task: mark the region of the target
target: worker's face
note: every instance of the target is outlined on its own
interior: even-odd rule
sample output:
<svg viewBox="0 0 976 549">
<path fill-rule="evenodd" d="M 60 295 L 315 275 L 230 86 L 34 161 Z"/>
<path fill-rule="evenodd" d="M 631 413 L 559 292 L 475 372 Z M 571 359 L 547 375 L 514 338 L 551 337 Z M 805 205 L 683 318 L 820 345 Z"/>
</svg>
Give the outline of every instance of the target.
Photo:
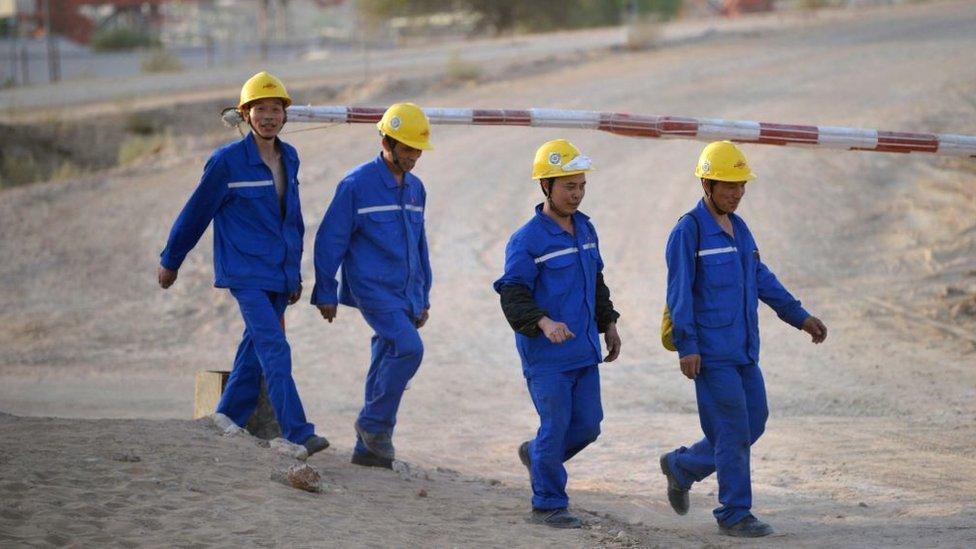
<svg viewBox="0 0 976 549">
<path fill-rule="evenodd" d="M 735 211 L 745 193 L 746 181 L 734 182 L 716 181 L 713 186 L 709 183 L 703 181 L 703 189 L 707 196 L 710 193 L 713 204 L 723 211 L 731 213 Z"/>
<path fill-rule="evenodd" d="M 585 195 L 586 178 L 585 173 L 577 174 L 555 178 L 552 187 L 550 198 L 553 205 L 560 211 L 569 214 L 574 213 L 579 207 Z M 542 184 L 544 190 L 547 185 L 544 181 Z"/>
<path fill-rule="evenodd" d="M 272 139 L 278 135 L 282 128 L 285 120 L 285 111 L 283 103 L 280 99 L 272 98 L 269 98 L 256 101 L 250 104 L 244 112 L 245 121 L 263 138 L 268 139 Z"/>
<path fill-rule="evenodd" d="M 413 169 L 421 156 L 423 151 L 394 140 L 393 149 L 390 148 L 390 141 L 384 138 L 382 141 L 385 159 L 391 164 L 395 165 L 393 152 L 395 151 L 397 160 L 399 164 L 399 168 L 406 172 Z"/>
</svg>

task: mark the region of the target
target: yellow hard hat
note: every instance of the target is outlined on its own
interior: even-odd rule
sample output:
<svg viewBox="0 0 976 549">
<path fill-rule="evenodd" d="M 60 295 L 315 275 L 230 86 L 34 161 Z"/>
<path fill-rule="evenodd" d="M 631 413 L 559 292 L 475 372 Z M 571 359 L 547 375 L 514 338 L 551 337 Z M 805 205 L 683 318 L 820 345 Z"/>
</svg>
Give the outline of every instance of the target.
<svg viewBox="0 0 976 549">
<path fill-rule="evenodd" d="M 433 148 L 429 141 L 430 131 L 430 126 L 428 118 L 421 108 L 412 103 L 397 103 L 388 108 L 377 125 L 380 133 L 413 148 L 423 150 L 432 150 Z"/>
<path fill-rule="evenodd" d="M 732 182 L 739 182 L 752 180 L 756 177 L 749 166 L 744 155 L 738 147 L 730 141 L 725 140 L 711 143 L 704 148 L 700 155 L 695 172 L 696 177 L 719 181 Z"/>
<path fill-rule="evenodd" d="M 580 150 L 566 139 L 557 139 L 546 142 L 537 149 L 533 163 L 532 179 L 545 179 L 573 175 L 591 171 L 591 159 L 581 154 Z"/>
<path fill-rule="evenodd" d="M 241 90 L 240 96 L 240 100 L 238 108 L 242 108 L 255 101 L 268 98 L 277 98 L 282 100 L 286 109 L 292 102 L 282 82 L 276 77 L 262 70 L 246 81 Z"/>
</svg>

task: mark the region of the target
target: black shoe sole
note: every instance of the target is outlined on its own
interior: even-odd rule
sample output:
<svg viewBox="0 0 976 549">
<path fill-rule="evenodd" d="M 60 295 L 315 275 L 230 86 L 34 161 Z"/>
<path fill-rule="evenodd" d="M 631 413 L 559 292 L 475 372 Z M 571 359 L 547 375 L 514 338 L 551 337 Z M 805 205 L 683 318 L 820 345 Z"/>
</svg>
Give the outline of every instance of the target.
<svg viewBox="0 0 976 549">
<path fill-rule="evenodd" d="M 310 448 L 306 445 L 305 447 L 308 457 L 310 457 L 315 454 L 329 448 L 330 444 L 328 440 L 321 437 L 324 441 L 324 445 L 320 447 L 316 448 Z"/>
<path fill-rule="evenodd" d="M 679 491 L 671 487 L 672 483 L 677 484 L 677 481 L 671 472 L 667 459 L 667 454 L 663 454 L 659 461 L 662 473 L 666 476 L 668 483 L 667 493 L 669 503 L 672 508 L 677 514 L 682 516 L 687 514 L 690 506 L 687 502 L 687 492 L 682 496 L 686 501 L 677 503 L 672 500 L 672 491 Z"/>
<path fill-rule="evenodd" d="M 373 454 L 380 459 L 386 459 L 392 462 L 395 457 L 395 449 L 389 457 L 384 456 L 385 452 L 377 451 L 377 449 L 370 446 L 367 440 L 370 434 L 369 432 L 362 429 L 357 420 L 354 424 L 354 429 L 365 447 Z"/>
<path fill-rule="evenodd" d="M 351 459 L 351 463 L 362 466 L 383 468 L 388 469 L 392 469 L 392 464 L 393 460 L 386 459 L 379 456 L 371 455 L 373 454 L 360 455 L 354 454 Z"/>
<path fill-rule="evenodd" d="M 771 535 L 776 532 L 771 529 L 758 532 L 753 532 L 741 530 L 736 530 L 719 526 L 719 533 L 726 536 L 744 538 L 757 538 Z"/>
<path fill-rule="evenodd" d="M 534 513 L 529 518 L 529 523 L 537 524 L 559 529 L 577 529 L 582 527 L 582 522 L 578 519 L 574 522 L 547 522 L 545 515 L 541 516 Z"/>
</svg>

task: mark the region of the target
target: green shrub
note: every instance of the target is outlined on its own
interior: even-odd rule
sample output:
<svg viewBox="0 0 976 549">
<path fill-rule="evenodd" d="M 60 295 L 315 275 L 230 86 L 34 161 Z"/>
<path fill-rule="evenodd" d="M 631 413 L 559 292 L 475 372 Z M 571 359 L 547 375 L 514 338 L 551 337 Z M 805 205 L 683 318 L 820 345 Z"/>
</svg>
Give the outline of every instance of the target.
<svg viewBox="0 0 976 549">
<path fill-rule="evenodd" d="M 92 37 L 90 44 L 94 51 L 110 51 L 129 50 L 142 47 L 146 47 L 159 46 L 159 40 L 148 32 L 122 27 L 108 29 L 97 31 Z"/>
<path fill-rule="evenodd" d="M 57 181 L 75 178 L 83 174 L 85 170 L 83 170 L 73 163 L 69 161 L 65 161 L 64 163 L 60 164 L 56 170 L 50 175 L 50 180 Z"/>
<path fill-rule="evenodd" d="M 38 164 L 33 154 L 30 150 L 18 150 L 16 154 L 4 154 L 2 160 L 2 167 L 0 170 L 4 177 L 4 186 L 14 186 L 28 183 L 42 179 L 41 168 Z"/>
<path fill-rule="evenodd" d="M 447 61 L 445 70 L 447 82 L 456 83 L 470 81 L 477 81 L 481 75 L 481 70 L 476 64 L 464 60 L 458 51 L 454 51 Z"/>
<path fill-rule="evenodd" d="M 183 70 L 183 65 L 179 58 L 164 48 L 154 48 L 141 59 L 141 71 L 147 73 L 170 72 L 178 72 Z"/>
<path fill-rule="evenodd" d="M 138 111 L 127 115 L 125 123 L 125 130 L 130 133 L 146 136 L 156 133 L 161 129 L 161 122 L 156 118 L 152 112 Z"/>
<path fill-rule="evenodd" d="M 127 139 L 120 144 L 118 152 L 118 165 L 124 165 L 129 164 L 143 157 L 161 152 L 165 148 L 169 141 L 168 136 L 154 135 L 156 136 L 134 136 Z"/>
</svg>

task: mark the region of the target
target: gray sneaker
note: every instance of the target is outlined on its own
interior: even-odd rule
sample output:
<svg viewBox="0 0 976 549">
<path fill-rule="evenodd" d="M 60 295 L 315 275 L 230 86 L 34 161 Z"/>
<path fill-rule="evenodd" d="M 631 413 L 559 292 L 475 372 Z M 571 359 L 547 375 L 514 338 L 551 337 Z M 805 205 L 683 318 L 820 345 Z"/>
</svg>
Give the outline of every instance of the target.
<svg viewBox="0 0 976 549">
<path fill-rule="evenodd" d="M 311 456 L 320 451 L 327 449 L 330 445 L 329 441 L 325 438 L 317 435 L 312 435 L 303 443 L 308 455 Z"/>
<path fill-rule="evenodd" d="M 534 523 L 546 525 L 555 528 L 564 528 L 566 529 L 582 527 L 582 521 L 571 513 L 566 508 L 552 509 L 533 509 L 529 520 Z"/>
<path fill-rule="evenodd" d="M 719 525 L 720 534 L 736 537 L 748 537 L 750 538 L 766 536 L 774 533 L 773 528 L 768 524 L 759 520 L 750 514 L 738 522 L 728 527 Z"/>
<path fill-rule="evenodd" d="M 355 430 L 368 450 L 379 458 L 386 459 L 391 461 L 395 459 L 395 450 L 393 446 L 390 434 L 385 432 L 378 432 L 372 433 L 363 429 L 357 421 L 355 424 Z"/>
<path fill-rule="evenodd" d="M 682 488 L 671 470 L 667 457 L 667 453 L 660 456 L 660 465 L 662 472 L 667 477 L 667 495 L 669 503 L 675 512 L 680 515 L 686 515 L 690 507 L 689 490 L 686 488 Z"/>
</svg>

